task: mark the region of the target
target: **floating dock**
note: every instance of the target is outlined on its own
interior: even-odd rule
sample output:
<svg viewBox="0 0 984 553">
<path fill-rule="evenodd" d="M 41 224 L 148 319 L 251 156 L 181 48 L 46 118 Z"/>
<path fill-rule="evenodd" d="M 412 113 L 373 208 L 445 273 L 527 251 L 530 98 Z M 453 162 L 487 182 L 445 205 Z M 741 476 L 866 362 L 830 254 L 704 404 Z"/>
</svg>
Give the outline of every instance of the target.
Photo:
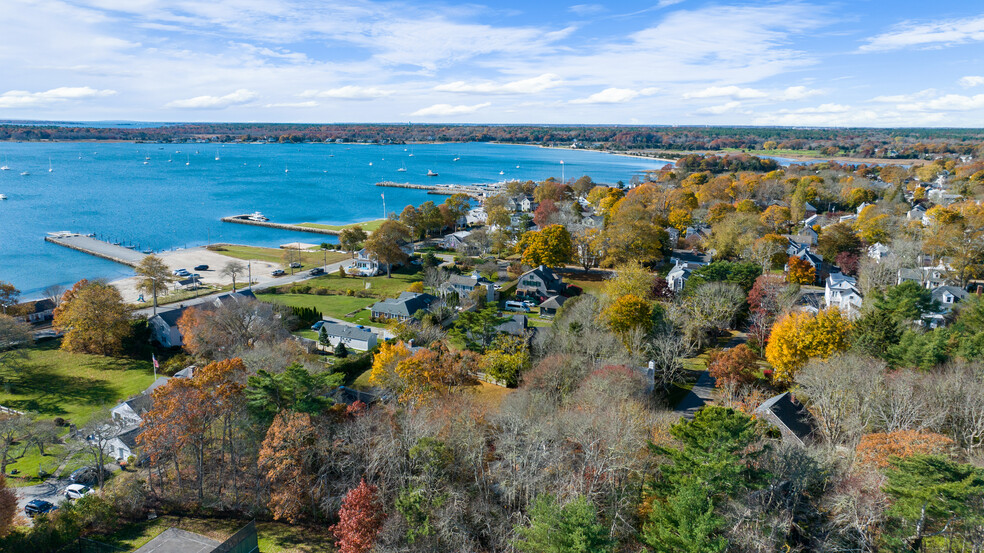
<svg viewBox="0 0 984 553">
<path fill-rule="evenodd" d="M 133 267 L 139 264 L 147 255 L 141 252 L 97 239 L 91 236 L 66 231 L 49 233 L 43 240 L 98 257 Z"/>
<path fill-rule="evenodd" d="M 340 234 L 340 230 L 329 229 L 310 227 L 291 224 L 275 223 L 267 221 L 258 221 L 249 219 L 250 215 L 238 215 L 220 218 L 222 222 L 259 226 L 284 230 L 294 231 L 336 236 Z"/>
</svg>

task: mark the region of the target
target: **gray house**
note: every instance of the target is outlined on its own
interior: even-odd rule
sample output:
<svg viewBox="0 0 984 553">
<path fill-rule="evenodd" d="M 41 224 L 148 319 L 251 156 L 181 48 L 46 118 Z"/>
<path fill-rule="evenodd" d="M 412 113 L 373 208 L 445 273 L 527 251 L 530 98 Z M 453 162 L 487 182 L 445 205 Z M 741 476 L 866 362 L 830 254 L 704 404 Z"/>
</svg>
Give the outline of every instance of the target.
<svg viewBox="0 0 984 553">
<path fill-rule="evenodd" d="M 371 314 L 373 318 L 380 319 L 385 319 L 406 320 L 412 318 L 415 313 L 420 310 L 426 310 L 437 298 L 429 294 L 424 293 L 402 292 L 398 298 L 392 299 L 385 299 L 371 306 Z"/>
<path fill-rule="evenodd" d="M 339 344 L 344 344 L 347 349 L 351 349 L 359 351 L 366 351 L 375 347 L 377 343 L 377 338 L 375 334 L 369 330 L 347 325 L 331 323 L 325 323 L 322 328 L 322 332 L 327 335 L 329 342 L 333 348 L 337 348 Z"/>
<path fill-rule="evenodd" d="M 453 275 L 440 287 L 440 292 L 444 297 L 455 292 L 460 297 L 464 297 L 470 294 L 479 286 L 484 286 L 486 290 L 486 302 L 495 302 L 497 293 L 493 283 L 475 271 L 469 275 Z"/>
<path fill-rule="evenodd" d="M 188 308 L 183 306 L 165 311 L 158 310 L 158 314 L 148 320 L 151 332 L 151 338 L 163 347 L 179 347 L 183 345 L 183 340 L 177 322 Z M 212 302 L 202 304 L 198 307 L 202 308 L 217 307 L 246 299 L 255 299 L 255 296 L 251 290 L 246 289 L 216 297 Z"/>
<path fill-rule="evenodd" d="M 545 299 L 551 296 L 561 294 L 566 288 L 566 284 L 549 268 L 542 265 L 525 273 L 519 277 L 516 293 L 517 296 L 534 297 Z"/>
</svg>

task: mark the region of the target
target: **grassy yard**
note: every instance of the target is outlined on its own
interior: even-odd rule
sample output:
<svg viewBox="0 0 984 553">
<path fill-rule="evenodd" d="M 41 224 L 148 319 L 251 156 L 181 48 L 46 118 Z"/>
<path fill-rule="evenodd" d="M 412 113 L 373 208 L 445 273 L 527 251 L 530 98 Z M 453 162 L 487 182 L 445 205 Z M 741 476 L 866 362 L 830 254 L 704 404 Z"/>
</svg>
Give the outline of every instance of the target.
<svg viewBox="0 0 984 553">
<path fill-rule="evenodd" d="M 169 528 L 174 527 L 208 537 L 220 541 L 226 539 L 249 522 L 245 520 L 182 517 L 167 515 L 151 520 L 128 525 L 114 534 L 106 536 L 93 536 L 95 540 L 114 545 L 128 551 L 132 551 L 142 546 Z M 259 549 L 265 553 L 298 553 L 321 552 L 333 550 L 331 537 L 325 529 L 273 522 L 257 522 Z"/>
<path fill-rule="evenodd" d="M 285 250 L 277 248 L 269 248 L 235 245 L 223 245 L 214 247 L 216 252 L 229 257 L 244 260 L 256 260 L 279 264 L 284 264 L 284 256 Z M 302 250 L 296 253 L 300 256 L 302 267 L 294 270 L 302 270 L 324 266 L 326 254 L 320 250 Z M 342 252 L 327 252 L 327 263 L 330 264 L 352 258 L 350 254 Z"/>
<path fill-rule="evenodd" d="M 368 221 L 359 223 L 355 223 L 343 225 L 335 225 L 316 223 L 301 223 L 296 226 L 311 228 L 341 231 L 346 228 L 355 227 L 359 227 L 368 232 L 371 232 L 378 229 L 385 220 L 383 219 L 377 219 L 379 220 Z"/>
<path fill-rule="evenodd" d="M 560 275 L 566 283 L 580 287 L 585 292 L 600 297 L 602 288 L 604 284 L 605 280 L 607 280 L 606 276 L 598 273 L 585 273 L 581 271 L 565 272 Z"/>
<path fill-rule="evenodd" d="M 257 298 L 263 301 L 297 307 L 313 307 L 324 315 L 358 324 L 370 324 L 370 312 L 364 308 L 377 302 L 377 298 L 361 298 L 352 296 L 301 294 L 257 294 Z M 314 336 L 307 336 L 317 340 L 317 333 L 309 330 Z M 349 317 L 348 313 L 359 311 L 355 316 Z"/>
<path fill-rule="evenodd" d="M 220 286 L 216 285 L 203 285 L 199 290 L 180 290 L 176 292 L 170 292 L 166 295 L 158 295 L 157 302 L 159 306 L 183 301 L 205 295 L 232 290 L 232 283 Z M 138 308 L 144 308 L 153 306 L 153 301 L 130 304 Z M 237 289 L 241 289 L 245 287 L 247 283 L 237 281 Z"/>
<path fill-rule="evenodd" d="M 119 402 L 146 389 L 154 380 L 151 361 L 70 353 L 58 349 L 59 340 L 50 340 L 38 344 L 28 350 L 26 358 L 14 361 L 16 367 L 4 369 L 11 381 L 9 389 L 0 388 L 0 405 L 22 411 L 31 411 L 47 418 L 62 417 L 80 426 L 86 423 L 103 408 L 111 408 Z"/>
<path fill-rule="evenodd" d="M 351 290 L 356 291 L 364 290 L 379 297 L 396 297 L 401 292 L 406 290 L 413 282 L 423 281 L 423 272 L 419 266 L 415 265 L 393 270 L 391 279 L 384 275 L 373 277 L 356 277 L 350 276 L 343 278 L 334 273 L 317 277 L 306 281 L 305 284 L 315 288 L 326 288 L 341 291 Z"/>
</svg>

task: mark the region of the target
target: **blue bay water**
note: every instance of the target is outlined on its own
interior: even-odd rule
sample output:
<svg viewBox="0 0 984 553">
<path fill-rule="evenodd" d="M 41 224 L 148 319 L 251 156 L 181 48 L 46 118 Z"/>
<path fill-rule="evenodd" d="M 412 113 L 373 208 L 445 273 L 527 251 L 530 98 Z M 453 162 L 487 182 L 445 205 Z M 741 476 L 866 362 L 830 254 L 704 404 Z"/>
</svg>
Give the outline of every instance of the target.
<svg viewBox="0 0 984 553">
<path fill-rule="evenodd" d="M 95 233 L 100 237 L 158 251 L 222 242 L 269 246 L 295 241 L 310 242 L 335 241 L 333 237 L 219 222 L 220 217 L 260 211 L 274 222 L 347 224 L 383 217 L 380 193 L 384 193 L 387 211 L 400 211 L 404 206 L 428 201 L 443 202 L 445 198 L 417 190 L 375 187 L 376 182 L 389 181 L 423 184 L 467 184 L 560 177 L 571 178 L 587 175 L 602 183 L 626 182 L 643 170 L 661 167 L 663 162 L 596 152 L 481 143 L 399 145 L 307 144 L 150 144 L 85 142 L 81 143 L 0 143 L 0 162 L 12 169 L 0 172 L 0 193 L 9 197 L 0 203 L 0 281 L 12 282 L 27 299 L 51 284 L 70 285 L 82 278 L 120 278 L 133 275 L 127 267 L 42 241 L 48 231 Z M 440 173 L 438 177 L 427 177 L 428 170 Z"/>
</svg>

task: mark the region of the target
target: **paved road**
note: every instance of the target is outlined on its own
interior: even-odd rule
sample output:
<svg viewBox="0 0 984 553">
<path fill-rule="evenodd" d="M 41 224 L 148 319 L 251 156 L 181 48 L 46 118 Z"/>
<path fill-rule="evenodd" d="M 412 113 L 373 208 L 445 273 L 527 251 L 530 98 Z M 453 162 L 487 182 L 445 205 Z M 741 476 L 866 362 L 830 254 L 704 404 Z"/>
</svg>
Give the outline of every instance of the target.
<svg viewBox="0 0 984 553">
<path fill-rule="evenodd" d="M 686 395 L 676 407 L 675 411 L 683 413 L 684 418 L 693 419 L 697 411 L 705 406 L 714 402 L 714 397 L 715 379 L 711 377 L 707 371 L 701 371 L 698 379 L 691 391 Z"/>
</svg>

